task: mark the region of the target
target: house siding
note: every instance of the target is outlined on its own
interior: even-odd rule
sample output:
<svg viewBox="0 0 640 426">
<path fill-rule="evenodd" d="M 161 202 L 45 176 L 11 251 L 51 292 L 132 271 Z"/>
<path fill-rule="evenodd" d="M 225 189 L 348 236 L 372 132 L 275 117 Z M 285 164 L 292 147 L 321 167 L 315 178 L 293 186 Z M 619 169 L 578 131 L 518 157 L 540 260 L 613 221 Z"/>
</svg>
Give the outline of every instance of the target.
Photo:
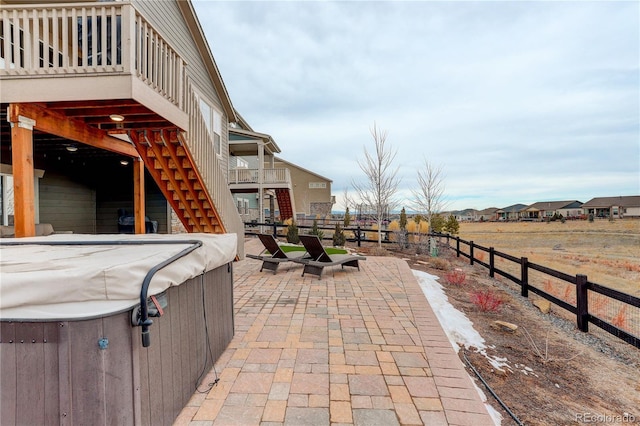
<svg viewBox="0 0 640 426">
<path fill-rule="evenodd" d="M 292 183 L 296 209 L 295 213 L 322 217 L 330 215 L 332 206 L 331 199 L 331 181 L 318 175 L 309 172 L 292 164 L 284 163 L 276 160 L 275 165 L 276 168 L 285 168 L 289 169 Z M 326 183 L 326 188 L 309 188 L 310 183 Z"/>
<path fill-rule="evenodd" d="M 50 223 L 55 231 L 71 231 L 75 233 L 96 234 L 96 219 L 95 215 L 96 203 L 96 191 L 83 184 L 56 173 L 46 172 L 39 184 L 39 201 L 40 223 Z"/>
</svg>

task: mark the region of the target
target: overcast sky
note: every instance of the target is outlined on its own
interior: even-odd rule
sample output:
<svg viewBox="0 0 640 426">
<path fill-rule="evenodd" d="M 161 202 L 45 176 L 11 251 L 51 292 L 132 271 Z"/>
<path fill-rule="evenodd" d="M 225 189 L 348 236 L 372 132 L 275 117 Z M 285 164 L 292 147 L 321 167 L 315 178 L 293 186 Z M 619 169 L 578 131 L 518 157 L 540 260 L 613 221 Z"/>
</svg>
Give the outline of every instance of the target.
<svg viewBox="0 0 640 426">
<path fill-rule="evenodd" d="M 333 210 L 343 210 L 342 195 L 346 189 L 354 197 L 352 182 L 365 179 L 357 163 L 365 151 L 373 152 L 374 144 L 370 131 L 374 123 L 388 133 L 387 144 L 397 151 L 396 161 L 401 182 L 397 196 L 403 206 L 410 208 L 411 188 L 417 188 L 417 170 L 426 162 L 443 167 L 445 192 L 451 209 L 503 207 L 518 203 L 529 204 L 539 201 L 574 200 L 585 202 L 596 196 L 640 195 L 640 3 L 636 1 L 533 2 L 507 1 L 302 2 L 246 1 L 229 2 L 192 0 L 234 106 L 256 131 L 270 134 L 281 149 L 280 157 L 332 180 L 332 192 L 339 199 Z"/>
</svg>

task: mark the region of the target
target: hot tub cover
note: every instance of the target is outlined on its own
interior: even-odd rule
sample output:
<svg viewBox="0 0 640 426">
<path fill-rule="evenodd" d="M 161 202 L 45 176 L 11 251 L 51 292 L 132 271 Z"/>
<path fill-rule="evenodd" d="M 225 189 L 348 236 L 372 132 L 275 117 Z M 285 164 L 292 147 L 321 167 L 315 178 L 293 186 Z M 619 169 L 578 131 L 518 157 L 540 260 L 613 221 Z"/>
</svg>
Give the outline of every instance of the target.
<svg viewBox="0 0 640 426">
<path fill-rule="evenodd" d="M 237 234 L 216 234 L 190 233 L 171 235 L 146 234 L 142 235 L 93 235 L 69 234 L 15 239 L 9 238 L 0 240 L 0 319 L 35 320 L 76 319 L 97 317 L 123 311 L 139 304 L 141 286 L 144 278 L 150 269 L 190 246 L 187 240 L 198 240 L 204 244 L 199 248 L 158 271 L 151 280 L 148 295 L 154 295 L 234 260 L 237 248 Z M 127 240 L 144 241 L 185 241 L 184 244 L 118 245 L 44 245 L 37 242 L 66 242 L 71 241 L 106 242 Z M 8 246 L 3 243 L 12 241 L 32 244 L 16 246 Z"/>
</svg>

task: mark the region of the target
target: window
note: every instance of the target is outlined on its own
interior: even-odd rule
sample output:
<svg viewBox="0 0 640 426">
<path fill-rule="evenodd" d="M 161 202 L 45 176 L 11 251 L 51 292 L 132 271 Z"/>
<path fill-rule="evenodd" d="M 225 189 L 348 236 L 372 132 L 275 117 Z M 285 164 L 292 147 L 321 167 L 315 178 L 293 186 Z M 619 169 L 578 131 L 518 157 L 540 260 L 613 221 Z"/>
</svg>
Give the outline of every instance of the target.
<svg viewBox="0 0 640 426">
<path fill-rule="evenodd" d="M 3 164 L 0 168 L 3 172 L 0 172 L 0 225 L 11 226 L 14 224 L 14 202 L 13 179 L 11 172 L 11 167 Z M 43 171 L 35 169 L 34 190 L 34 196 L 35 218 L 36 223 L 39 223 L 39 178 L 43 176 Z"/>
<path fill-rule="evenodd" d="M 203 99 L 200 98 L 199 106 L 206 126 L 211 136 L 215 152 L 220 156 L 222 153 L 222 115 L 213 107 Z"/>
<path fill-rule="evenodd" d="M 309 182 L 309 189 L 326 189 L 326 182 Z"/>
</svg>

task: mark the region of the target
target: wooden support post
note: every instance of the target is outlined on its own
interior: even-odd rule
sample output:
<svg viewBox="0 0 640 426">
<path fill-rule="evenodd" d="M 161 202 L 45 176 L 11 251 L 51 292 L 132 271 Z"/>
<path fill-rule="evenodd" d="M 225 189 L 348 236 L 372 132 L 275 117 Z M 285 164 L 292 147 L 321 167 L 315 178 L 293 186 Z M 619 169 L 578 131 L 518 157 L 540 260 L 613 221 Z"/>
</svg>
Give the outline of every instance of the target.
<svg viewBox="0 0 640 426">
<path fill-rule="evenodd" d="M 526 297 L 528 297 L 528 258 L 522 256 L 521 261 L 521 296 Z"/>
<path fill-rule="evenodd" d="M 470 241 L 469 245 L 470 249 L 469 250 L 470 254 L 469 258 L 470 262 L 470 265 L 474 265 L 474 242 L 472 241 Z"/>
<path fill-rule="evenodd" d="M 493 247 L 489 247 L 489 275 L 492 279 L 493 278 L 495 274 L 495 251 Z"/>
<path fill-rule="evenodd" d="M 460 238 L 458 237 L 456 237 L 456 257 L 460 257 Z"/>
<path fill-rule="evenodd" d="M 576 285 L 577 325 L 580 330 L 584 332 L 588 332 L 589 317 L 588 308 L 588 281 L 586 275 L 577 274 L 576 277 Z"/>
<path fill-rule="evenodd" d="M 134 198 L 134 206 L 135 234 L 145 234 L 146 230 L 145 215 L 146 217 L 145 206 L 145 190 L 144 175 L 145 167 L 144 163 L 140 158 L 136 158 L 133 162 Z"/>
<path fill-rule="evenodd" d="M 35 236 L 35 199 L 33 145 L 33 129 L 35 125 L 35 120 L 19 115 L 16 105 L 12 104 L 8 116 L 11 127 L 12 154 L 14 197 L 14 227 L 15 237 L 26 237 Z"/>
</svg>

